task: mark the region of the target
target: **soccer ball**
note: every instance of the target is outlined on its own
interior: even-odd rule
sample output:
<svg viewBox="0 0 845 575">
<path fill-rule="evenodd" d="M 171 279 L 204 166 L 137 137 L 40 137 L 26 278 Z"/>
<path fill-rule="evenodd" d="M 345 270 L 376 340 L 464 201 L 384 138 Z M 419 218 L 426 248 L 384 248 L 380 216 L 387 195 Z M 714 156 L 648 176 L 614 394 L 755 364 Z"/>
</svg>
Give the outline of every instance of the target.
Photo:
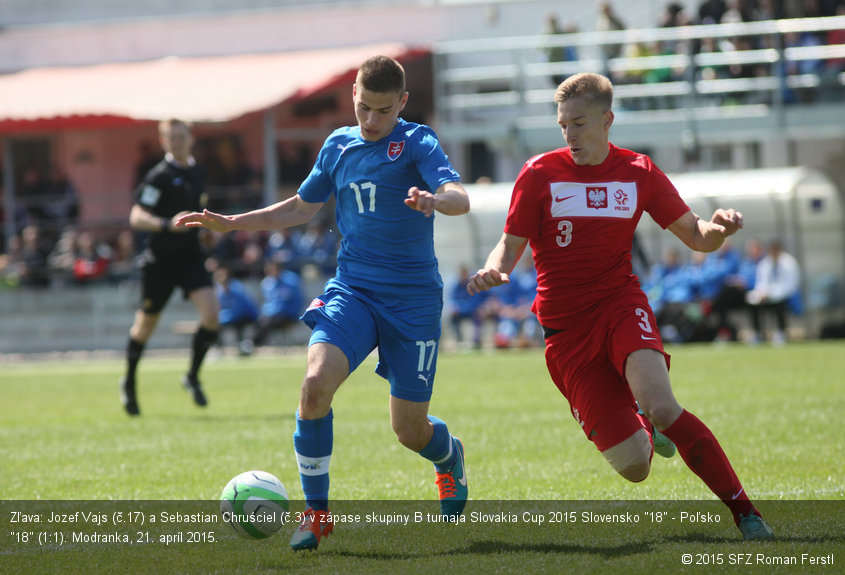
<svg viewBox="0 0 845 575">
<path fill-rule="evenodd" d="M 262 539 L 272 535 L 281 529 L 285 522 L 289 506 L 287 492 L 280 480 L 269 472 L 254 470 L 239 474 L 228 482 L 221 495 L 220 510 L 225 522 L 229 523 L 240 536 L 250 539 Z"/>
</svg>

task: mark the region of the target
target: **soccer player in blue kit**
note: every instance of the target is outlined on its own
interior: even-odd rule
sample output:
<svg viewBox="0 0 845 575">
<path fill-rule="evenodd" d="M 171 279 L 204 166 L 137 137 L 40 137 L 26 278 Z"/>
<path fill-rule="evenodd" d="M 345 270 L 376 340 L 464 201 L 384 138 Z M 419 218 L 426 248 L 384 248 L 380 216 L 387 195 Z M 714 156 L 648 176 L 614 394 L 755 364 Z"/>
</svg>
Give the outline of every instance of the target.
<svg viewBox="0 0 845 575">
<path fill-rule="evenodd" d="M 462 442 L 451 435 L 445 423 L 428 413 L 436 366 L 444 291 L 433 246 L 433 212 L 457 216 L 469 211 L 469 198 L 431 128 L 399 118 L 408 100 L 403 67 L 390 57 L 374 56 L 360 66 L 352 92 L 357 125 L 338 129 L 327 138 L 310 173 L 293 197 L 268 207 L 228 217 L 207 210 L 182 217 L 176 224 L 190 227 L 203 226 L 219 232 L 238 230 L 276 230 L 309 222 L 333 194 L 336 199 L 336 220 L 342 238 L 336 275 L 326 283 L 325 293 L 311 303 L 302 318 L 312 329 L 298 409 L 294 445 L 307 507 L 289 545 L 295 550 L 313 549 L 334 529 L 328 512 L 329 462 L 333 451 L 332 400 L 340 385 L 376 347 L 380 356 L 376 372 L 390 382 L 389 406 L 391 425 L 400 443 L 434 463 L 442 514 L 454 518 L 463 512 L 468 493 Z"/>
</svg>

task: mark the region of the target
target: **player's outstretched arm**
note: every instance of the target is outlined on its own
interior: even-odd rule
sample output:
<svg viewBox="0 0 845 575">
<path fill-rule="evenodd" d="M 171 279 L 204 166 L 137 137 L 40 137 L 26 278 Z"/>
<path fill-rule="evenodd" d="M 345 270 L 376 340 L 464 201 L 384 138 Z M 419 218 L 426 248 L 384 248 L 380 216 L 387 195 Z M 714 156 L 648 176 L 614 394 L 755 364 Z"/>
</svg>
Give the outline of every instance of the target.
<svg viewBox="0 0 845 575">
<path fill-rule="evenodd" d="M 710 221 L 703 220 L 697 215 L 691 211 L 687 212 L 677 220 L 667 227 L 674 234 L 686 245 L 693 250 L 703 252 L 713 252 L 720 248 L 727 237 L 737 232 L 743 225 L 743 217 L 741 213 L 733 209 L 719 209 L 715 211 Z"/>
<path fill-rule="evenodd" d="M 196 227 L 204 227 L 222 233 L 238 230 L 258 231 L 282 229 L 295 226 L 310 221 L 323 205 L 323 203 L 310 203 L 303 200 L 298 194 L 288 199 L 270 206 L 244 213 L 233 215 L 223 215 L 207 210 L 188 214 L 178 219 L 175 225 L 189 228 Z"/>
<path fill-rule="evenodd" d="M 422 212 L 426 217 L 430 217 L 435 210 L 446 215 L 461 215 L 469 212 L 470 206 L 468 194 L 460 182 L 449 182 L 439 187 L 435 194 L 413 187 L 409 189 L 408 196 L 404 201 L 406 205 L 412 209 Z"/>
<path fill-rule="evenodd" d="M 514 268 L 521 257 L 528 242 L 526 238 L 504 233 L 489 255 L 484 267 L 478 270 L 468 281 L 466 289 L 472 295 L 479 293 L 509 282 L 509 274 Z"/>
</svg>

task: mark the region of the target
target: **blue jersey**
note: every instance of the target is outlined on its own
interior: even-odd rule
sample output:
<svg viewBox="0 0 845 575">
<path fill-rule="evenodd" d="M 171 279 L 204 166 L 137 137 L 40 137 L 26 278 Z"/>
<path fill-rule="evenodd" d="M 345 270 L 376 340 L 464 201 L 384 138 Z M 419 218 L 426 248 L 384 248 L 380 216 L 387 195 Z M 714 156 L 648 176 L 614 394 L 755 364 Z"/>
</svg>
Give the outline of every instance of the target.
<svg viewBox="0 0 845 575">
<path fill-rule="evenodd" d="M 445 183 L 459 180 L 459 176 L 449 162 L 435 134 L 429 127 L 400 119 L 390 135 L 375 142 L 363 140 L 358 126 L 343 127 L 333 132 L 325 142 L 311 172 L 297 192 L 307 202 L 327 202 L 333 194 L 336 200 L 336 222 L 342 236 L 335 279 L 329 281 L 327 288 L 353 289 L 358 297 L 363 296 L 396 321 L 400 330 L 406 332 L 425 329 L 435 321 L 438 326 L 442 309 L 442 285 L 434 250 L 433 219 L 404 205 L 410 187 L 416 186 L 432 193 Z"/>
</svg>

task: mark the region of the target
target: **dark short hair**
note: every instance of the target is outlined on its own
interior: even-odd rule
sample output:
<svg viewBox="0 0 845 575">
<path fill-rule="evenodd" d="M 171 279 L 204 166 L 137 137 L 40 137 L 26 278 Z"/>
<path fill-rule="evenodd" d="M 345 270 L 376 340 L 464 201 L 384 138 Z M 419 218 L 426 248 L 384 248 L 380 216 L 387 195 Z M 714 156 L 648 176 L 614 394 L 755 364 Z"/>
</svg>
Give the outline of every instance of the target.
<svg viewBox="0 0 845 575">
<path fill-rule="evenodd" d="M 605 109 L 610 110 L 612 106 L 613 96 L 613 87 L 611 82 L 607 77 L 600 74 L 592 73 L 579 73 L 568 78 L 559 85 L 555 93 L 554 101 L 560 103 L 578 97 L 584 98 L 595 104 L 603 106 Z"/>
<path fill-rule="evenodd" d="M 169 118 L 164 120 L 160 121 L 158 128 L 160 133 L 167 131 L 169 132 L 174 126 L 182 126 L 186 127 L 191 132 L 193 127 L 191 122 L 177 118 Z"/>
<path fill-rule="evenodd" d="M 363 88 L 371 92 L 384 93 L 397 92 L 403 94 L 406 88 L 404 68 L 394 59 L 379 55 L 367 59 L 359 68 L 356 81 Z"/>
</svg>

